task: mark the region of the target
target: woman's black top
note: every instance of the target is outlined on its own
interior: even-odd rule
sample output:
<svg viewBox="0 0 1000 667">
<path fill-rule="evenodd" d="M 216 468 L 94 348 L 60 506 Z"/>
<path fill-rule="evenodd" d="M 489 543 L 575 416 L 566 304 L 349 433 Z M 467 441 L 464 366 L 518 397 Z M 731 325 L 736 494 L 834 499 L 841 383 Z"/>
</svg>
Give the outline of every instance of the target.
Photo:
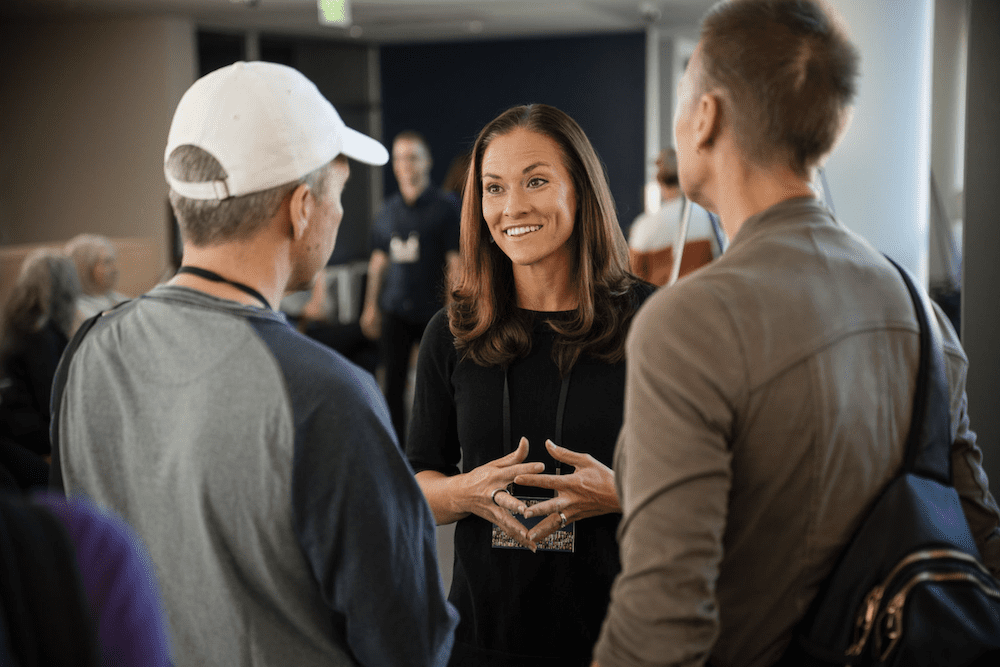
<svg viewBox="0 0 1000 667">
<path fill-rule="evenodd" d="M 556 441 L 555 426 L 561 379 L 551 354 L 556 334 L 546 322 L 570 317 L 572 313 L 529 313 L 533 318 L 533 343 L 529 355 L 512 363 L 508 371 L 512 442 L 503 442 L 503 367 L 482 367 L 470 361 L 459 361 L 444 309 L 430 321 L 421 344 L 411 420 L 407 440 L 407 456 L 415 471 L 435 470 L 451 476 L 458 473 L 460 459 L 465 472 L 512 452 L 522 435 L 530 442 L 528 461 L 544 461 L 547 473 L 555 473 L 555 462 L 543 445 L 546 438 L 572 450 L 590 454 L 610 468 L 616 441 L 622 423 L 625 362 L 610 364 L 582 357 L 572 370 L 563 419 L 563 442 Z M 451 664 L 522 666 L 533 665 L 588 665 L 609 601 L 610 587 L 620 568 L 616 535 L 620 514 L 609 514 L 577 521 L 574 553 L 491 548 L 492 523 L 472 514 L 456 524 L 453 581 L 449 598 L 461 614 Z M 633 287 L 634 302 L 640 304 L 654 289 L 649 284 Z M 518 494 L 551 497 L 548 490 L 517 487 Z"/>
</svg>

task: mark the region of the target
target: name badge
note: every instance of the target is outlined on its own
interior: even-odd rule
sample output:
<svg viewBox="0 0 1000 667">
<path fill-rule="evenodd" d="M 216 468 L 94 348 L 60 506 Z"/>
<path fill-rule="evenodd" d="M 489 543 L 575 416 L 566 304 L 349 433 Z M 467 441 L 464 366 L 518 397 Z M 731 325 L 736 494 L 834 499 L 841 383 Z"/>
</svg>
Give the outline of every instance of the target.
<svg viewBox="0 0 1000 667">
<path fill-rule="evenodd" d="M 537 550 L 542 551 L 573 553 L 575 549 L 575 533 L 576 523 L 574 522 L 561 529 L 557 530 L 537 544 Z M 492 548 L 529 550 L 507 535 L 498 525 L 493 523 L 492 530 Z M 514 512 L 509 512 L 529 530 L 540 522 L 544 516 L 526 518 Z M 528 507 L 552 498 L 537 497 L 514 496 Z"/>
<path fill-rule="evenodd" d="M 419 233 L 415 232 L 411 232 L 406 240 L 399 236 L 393 235 L 390 241 L 390 258 L 393 263 L 415 263 L 419 261 L 420 253 Z"/>
</svg>

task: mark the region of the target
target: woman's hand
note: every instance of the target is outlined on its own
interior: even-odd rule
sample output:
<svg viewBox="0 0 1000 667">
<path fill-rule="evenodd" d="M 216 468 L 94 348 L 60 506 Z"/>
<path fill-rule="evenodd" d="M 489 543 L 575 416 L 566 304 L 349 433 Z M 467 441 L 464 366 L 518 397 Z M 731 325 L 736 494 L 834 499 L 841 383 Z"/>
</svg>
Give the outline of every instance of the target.
<svg viewBox="0 0 1000 667">
<path fill-rule="evenodd" d="M 527 537 L 527 530 L 510 512 L 524 513 L 526 508 L 523 502 L 508 493 L 505 488 L 519 475 L 544 472 L 544 464 L 540 462 L 523 463 L 528 453 L 529 447 L 527 439 L 522 437 L 516 450 L 501 458 L 482 465 L 469 472 L 449 477 L 437 471 L 424 471 L 417 473 L 416 478 L 434 514 L 436 522 L 440 525 L 459 520 L 473 513 L 500 527 L 506 534 L 526 548 L 535 551 L 537 545 Z"/>
<path fill-rule="evenodd" d="M 529 538 L 525 527 L 510 512 L 524 514 L 527 509 L 524 503 L 505 490 L 518 477 L 544 471 L 544 464 L 540 462 L 523 463 L 529 451 L 529 444 L 527 438 L 521 437 L 517 450 L 497 460 L 484 464 L 461 476 L 467 510 L 499 526 L 504 532 L 523 546 L 534 552 L 536 548 L 536 541 Z"/>
<path fill-rule="evenodd" d="M 519 474 L 513 481 L 519 485 L 551 489 L 557 492 L 555 497 L 532 506 L 521 512 L 526 518 L 548 515 L 532 528 L 526 538 L 533 543 L 539 542 L 563 526 L 563 516 L 566 525 L 581 519 L 614 512 L 621 512 L 621 507 L 615 491 L 613 471 L 590 455 L 576 452 L 554 444 L 550 439 L 545 443 L 549 452 L 556 460 L 574 467 L 574 472 L 567 475 L 533 474 L 529 473 Z"/>
</svg>

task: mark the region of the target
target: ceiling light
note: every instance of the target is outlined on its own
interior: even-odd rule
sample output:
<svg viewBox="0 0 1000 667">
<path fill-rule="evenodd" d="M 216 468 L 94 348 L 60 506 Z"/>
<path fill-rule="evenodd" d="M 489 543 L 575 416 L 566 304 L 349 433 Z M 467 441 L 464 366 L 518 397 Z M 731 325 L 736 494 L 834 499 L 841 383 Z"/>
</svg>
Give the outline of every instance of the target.
<svg viewBox="0 0 1000 667">
<path fill-rule="evenodd" d="M 317 4 L 320 24 L 323 25 L 339 27 L 347 27 L 351 25 L 351 14 L 349 0 L 317 0 Z"/>
</svg>

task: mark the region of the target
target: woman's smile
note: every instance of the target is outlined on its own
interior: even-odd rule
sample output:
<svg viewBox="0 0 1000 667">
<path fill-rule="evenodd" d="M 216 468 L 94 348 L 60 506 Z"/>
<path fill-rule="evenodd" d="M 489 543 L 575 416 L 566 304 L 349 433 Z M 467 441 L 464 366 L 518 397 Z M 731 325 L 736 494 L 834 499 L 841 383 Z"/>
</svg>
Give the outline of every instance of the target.
<svg viewBox="0 0 1000 667">
<path fill-rule="evenodd" d="M 506 229 L 504 232 L 508 237 L 517 237 L 526 235 L 541 229 L 542 225 L 534 225 L 532 226 L 519 226 Z"/>
</svg>

